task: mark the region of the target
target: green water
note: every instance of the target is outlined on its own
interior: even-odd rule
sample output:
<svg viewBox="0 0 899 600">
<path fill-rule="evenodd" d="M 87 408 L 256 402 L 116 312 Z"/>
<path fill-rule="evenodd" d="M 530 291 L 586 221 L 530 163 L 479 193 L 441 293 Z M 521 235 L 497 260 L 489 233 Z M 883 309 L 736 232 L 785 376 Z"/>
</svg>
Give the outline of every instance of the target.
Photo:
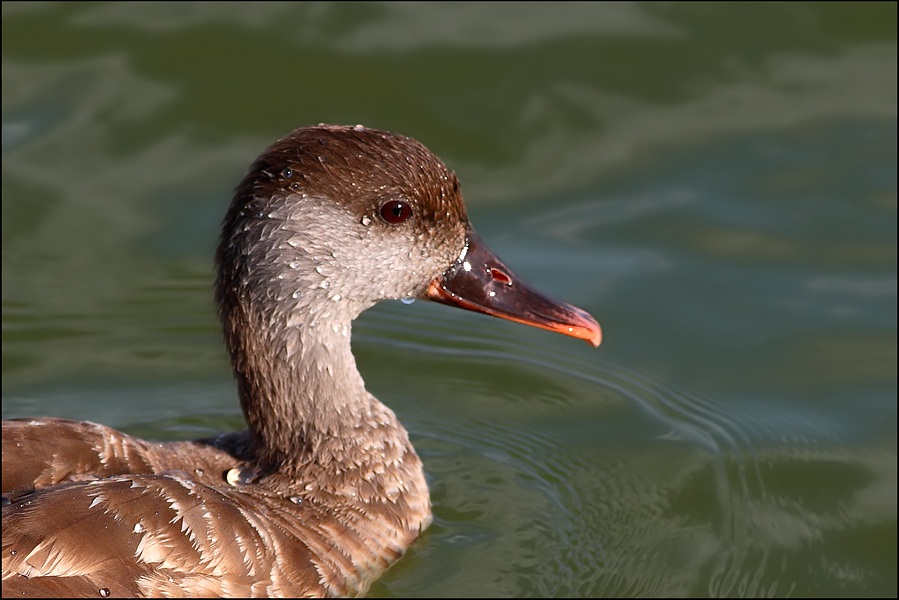
<svg viewBox="0 0 899 600">
<path fill-rule="evenodd" d="M 267 144 L 297 126 L 320 122 L 361 123 L 418 137 L 459 173 L 472 222 L 492 249 L 534 286 L 591 311 L 605 327 L 599 350 L 569 338 L 423 302 L 382 304 L 364 315 L 354 328 L 354 348 L 369 389 L 398 413 L 425 462 L 435 511 L 435 524 L 372 590 L 372 596 L 496 596 L 693 595 L 896 596 L 897 4 L 842 4 L 3 4 L 2 379 L 3 417 L 50 415 L 98 421 L 153 439 L 189 438 L 242 425 L 211 298 L 213 247 L 230 192 L 249 163 Z"/>
</svg>

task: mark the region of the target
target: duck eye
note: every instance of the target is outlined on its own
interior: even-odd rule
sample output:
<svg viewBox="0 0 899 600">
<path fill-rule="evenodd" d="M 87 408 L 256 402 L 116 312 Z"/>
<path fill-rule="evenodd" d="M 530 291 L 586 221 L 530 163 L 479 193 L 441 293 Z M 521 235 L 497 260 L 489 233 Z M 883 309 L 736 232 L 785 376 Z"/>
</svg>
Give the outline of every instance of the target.
<svg viewBox="0 0 899 600">
<path fill-rule="evenodd" d="M 399 200 L 391 200 L 383 204 L 380 209 L 380 215 L 385 221 L 391 224 L 399 224 L 409 219 L 412 215 L 412 208 L 409 203 Z"/>
</svg>

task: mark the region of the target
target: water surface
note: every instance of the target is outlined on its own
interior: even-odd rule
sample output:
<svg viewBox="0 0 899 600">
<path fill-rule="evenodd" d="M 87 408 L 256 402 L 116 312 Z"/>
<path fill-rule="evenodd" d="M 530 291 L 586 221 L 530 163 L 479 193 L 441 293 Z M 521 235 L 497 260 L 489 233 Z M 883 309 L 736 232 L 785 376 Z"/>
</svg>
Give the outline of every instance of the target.
<svg viewBox="0 0 899 600">
<path fill-rule="evenodd" d="M 423 302 L 382 304 L 364 315 L 354 327 L 354 348 L 369 389 L 399 413 L 425 463 L 434 502 L 435 524 L 372 590 L 372 596 L 896 595 L 896 271 L 897 57 L 895 4 L 302 4 L 3 4 L 2 416 L 48 415 L 99 421 L 152 439 L 183 439 L 241 427 L 241 418 L 211 299 L 213 247 L 230 193 L 251 160 L 273 140 L 298 126 L 320 122 L 361 123 L 418 137 L 459 173 L 473 223 L 490 247 L 532 285 L 591 311 L 604 326 L 605 339 L 598 351 L 573 339 Z"/>
</svg>

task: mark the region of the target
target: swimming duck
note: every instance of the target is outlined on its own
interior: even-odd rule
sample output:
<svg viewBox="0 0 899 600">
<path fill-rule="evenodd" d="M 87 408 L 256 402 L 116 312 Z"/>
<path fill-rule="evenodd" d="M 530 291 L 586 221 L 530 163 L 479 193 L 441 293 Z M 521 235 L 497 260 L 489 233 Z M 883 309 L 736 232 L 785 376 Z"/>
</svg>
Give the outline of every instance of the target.
<svg viewBox="0 0 899 600">
<path fill-rule="evenodd" d="M 457 177 L 418 140 L 362 127 L 323 125 L 296 130 L 272 145 L 253 163 L 238 188 L 224 220 L 217 256 L 216 299 L 248 429 L 202 440 L 160 443 L 142 440 L 94 423 L 43 417 L 2 422 L 2 563 L 4 596 L 329 596 L 362 594 L 385 569 L 397 560 L 432 520 L 423 466 L 395 414 L 366 390 L 350 347 L 351 322 L 363 311 L 383 299 L 423 298 L 555 331 L 600 345 L 601 327 L 586 311 L 546 297 L 527 285 L 487 249 L 468 222 Z"/>
</svg>

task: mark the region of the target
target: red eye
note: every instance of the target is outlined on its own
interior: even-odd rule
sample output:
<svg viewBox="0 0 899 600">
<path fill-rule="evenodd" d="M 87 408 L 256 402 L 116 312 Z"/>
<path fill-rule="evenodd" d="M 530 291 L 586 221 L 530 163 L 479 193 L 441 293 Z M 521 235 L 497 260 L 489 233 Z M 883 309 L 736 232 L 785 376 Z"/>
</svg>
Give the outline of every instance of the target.
<svg viewBox="0 0 899 600">
<path fill-rule="evenodd" d="M 380 209 L 380 215 L 385 221 L 391 224 L 399 224 L 409 219 L 412 215 L 412 207 L 406 202 L 398 200 L 392 200 L 383 204 Z"/>
</svg>

